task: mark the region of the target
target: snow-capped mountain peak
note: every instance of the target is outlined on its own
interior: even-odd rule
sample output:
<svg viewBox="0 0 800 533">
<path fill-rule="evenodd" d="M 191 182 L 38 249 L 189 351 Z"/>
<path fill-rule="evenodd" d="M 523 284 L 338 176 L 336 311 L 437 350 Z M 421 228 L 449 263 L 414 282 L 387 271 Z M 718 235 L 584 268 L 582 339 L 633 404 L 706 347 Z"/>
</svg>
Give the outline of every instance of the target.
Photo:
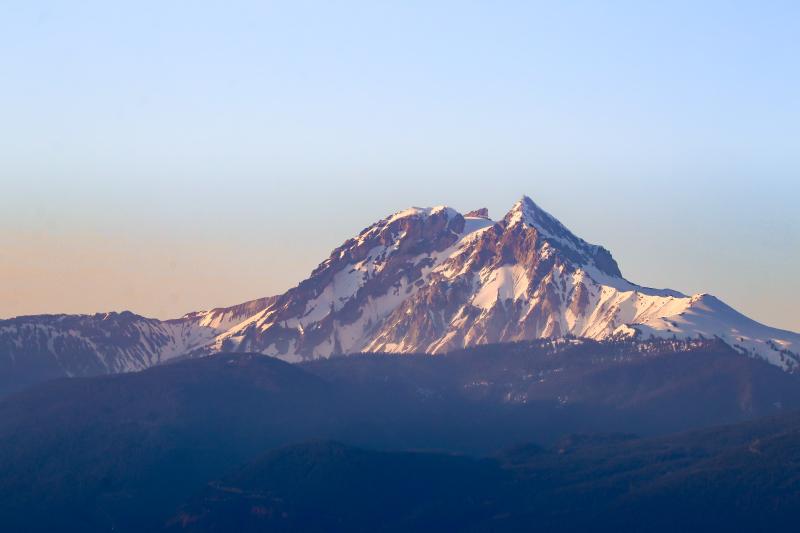
<svg viewBox="0 0 800 533">
<path fill-rule="evenodd" d="M 593 267 L 610 276 L 621 277 L 621 273 L 616 262 L 608 251 L 601 246 L 590 244 L 575 235 L 557 219 L 539 206 L 529 196 L 523 196 L 504 217 L 503 221 L 509 229 L 521 225 L 534 228 L 538 233 L 540 238 L 557 248 L 568 254 L 573 262 L 581 265 Z"/>
<path fill-rule="evenodd" d="M 196 356 L 222 351 L 254 351 L 293 362 L 362 351 L 439 353 L 480 344 L 572 336 L 601 340 L 618 337 L 695 339 L 717 337 L 743 353 L 792 371 L 800 367 L 800 335 L 768 327 L 747 318 L 711 295 L 703 294 L 690 297 L 674 290 L 644 288 L 624 279 L 615 260 L 604 247 L 585 242 L 529 198 L 523 196 L 500 221 L 491 220 L 485 208 L 462 215 L 452 207 L 409 208 L 372 224 L 337 248 L 303 282 L 283 294 L 230 307 L 191 313 L 177 320 L 158 321 L 129 314 L 113 320 L 103 315 L 75 317 L 24 317 L 0 322 L 0 353 L 15 362 L 44 354 L 71 375 L 136 370 L 186 353 Z"/>
</svg>

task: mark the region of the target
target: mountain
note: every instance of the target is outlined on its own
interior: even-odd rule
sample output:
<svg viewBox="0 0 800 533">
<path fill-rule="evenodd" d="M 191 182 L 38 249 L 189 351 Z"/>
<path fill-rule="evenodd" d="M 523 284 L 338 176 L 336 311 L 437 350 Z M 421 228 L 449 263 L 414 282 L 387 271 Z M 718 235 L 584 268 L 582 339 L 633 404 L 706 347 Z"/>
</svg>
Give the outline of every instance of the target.
<svg viewBox="0 0 800 533">
<path fill-rule="evenodd" d="M 800 335 L 766 327 L 746 318 L 711 295 L 686 296 L 676 291 L 649 289 L 624 280 L 617 264 L 607 249 L 584 242 L 525 196 L 497 223 L 483 216 L 464 217 L 448 207 L 402 211 L 365 229 L 357 238 L 345 242 L 301 284 L 280 297 L 269 308 L 216 338 L 214 348 L 222 351 L 239 350 L 256 351 L 294 361 L 362 351 L 401 353 L 415 352 L 438 353 L 473 345 L 572 335 L 598 340 L 622 336 L 642 338 L 720 338 L 735 348 L 791 371 L 800 359 Z"/>
<path fill-rule="evenodd" d="M 220 475 L 263 449 L 286 444 L 313 435 L 326 436 L 333 413 L 347 412 L 347 406 L 336 406 L 348 397 L 308 372 L 269 357 L 236 354 L 156 366 L 146 371 L 109 376 L 53 380 L 0 400 L 0 521 L 6 531 L 117 531 L 125 524 L 124 531 L 153 531 L 153 520 L 160 521 L 163 513 L 215 475 Z"/>
<path fill-rule="evenodd" d="M 643 477 L 668 484 L 670 470 L 684 479 L 707 453 L 701 444 L 647 448 L 647 454 L 613 437 L 562 437 L 566 434 L 620 433 L 653 436 L 715 424 L 735 423 L 766 415 L 785 416 L 800 407 L 799 376 L 738 353 L 719 341 L 618 341 L 539 340 L 511 344 L 480 346 L 439 356 L 370 354 L 290 364 L 259 354 L 221 354 L 164 364 L 139 372 L 88 378 L 56 379 L 0 399 L 0 522 L 7 531 L 155 531 L 174 518 L 191 530 L 231 530 L 228 520 L 255 518 L 255 528 L 270 516 L 291 530 L 369 529 L 370 512 L 401 524 L 442 523 L 440 530 L 462 518 L 476 522 L 514 512 L 502 524 L 539 514 L 539 521 L 556 517 L 572 502 L 580 509 L 595 498 L 613 498 L 635 488 Z M 786 460 L 781 469 L 765 455 L 751 454 L 753 476 L 764 475 L 760 497 L 780 496 L 781 482 L 769 477 L 776 471 L 792 476 L 792 456 L 798 448 L 796 438 L 785 446 Z M 405 453 L 396 460 L 381 454 L 347 450 L 353 446 L 380 451 L 414 450 L 485 456 L 510 447 L 517 451 L 501 460 L 513 469 L 460 458 Z M 349 447 L 293 452 L 280 448 L 312 440 L 339 441 Z M 745 449 L 760 436 L 749 431 L 747 439 L 725 432 L 716 441 Z M 499 483 L 518 470 L 525 484 L 504 489 Z M 764 437 L 754 450 L 773 450 Z M 513 494 L 524 496 L 531 503 L 517 506 Z M 569 489 L 567 499 L 557 499 L 562 486 Z M 582 480 L 592 489 L 584 499 Z M 338 528 L 326 528 L 332 521 L 343 520 Z"/>
<path fill-rule="evenodd" d="M 795 371 L 800 361 L 800 335 L 764 326 L 742 315 L 709 293 L 689 296 L 673 290 L 646 288 L 627 281 L 607 249 L 587 243 L 525 196 L 500 221 L 491 220 L 484 208 L 462 215 L 450 207 L 411 208 L 382 219 L 333 251 L 305 280 L 282 295 L 257 300 L 237 306 L 187 314 L 178 320 L 157 321 L 128 313 L 87 316 L 32 316 L 0 321 L 0 371 L 6 387 L 57 375 L 88 375 L 136 370 L 178 357 L 237 351 L 257 352 L 295 362 L 359 352 L 416 353 L 437 354 L 475 345 L 570 336 L 599 340 L 619 338 L 720 339 L 739 352 L 767 361 L 787 371 Z"/>
<path fill-rule="evenodd" d="M 629 435 L 571 435 L 547 449 L 536 445 L 520 446 L 484 459 L 437 453 L 371 451 L 334 442 L 311 442 L 273 450 L 212 483 L 183 506 L 168 523 L 168 531 L 204 532 L 245 531 L 471 531 L 624 532 L 795 531 L 800 517 L 800 493 L 795 489 L 800 481 L 800 417 L 796 414 L 759 421 L 652 439 L 638 439 Z"/>
<path fill-rule="evenodd" d="M 775 414 L 800 407 L 800 375 L 785 372 L 763 361 L 742 355 L 719 340 L 691 341 L 656 340 L 650 341 L 615 340 L 602 342 L 576 339 L 560 339 L 478 346 L 438 356 L 375 354 L 314 360 L 297 365 L 325 380 L 349 389 L 369 389 L 376 395 L 403 398 L 422 396 L 426 399 L 530 408 L 529 412 L 556 408 L 557 419 L 546 421 L 532 419 L 503 428 L 505 439 L 524 440 L 528 424 L 535 428 L 536 438 L 541 441 L 567 431 L 620 431 L 641 434 L 657 434 Z"/>
<path fill-rule="evenodd" d="M 213 341 L 216 335 L 270 305 L 274 298 L 262 298 L 231 307 L 191 313 L 179 319 L 162 321 L 143 317 L 129 312 L 88 315 L 39 315 L 19 317 L 0 321 L 0 395 L 20 389 L 27 385 L 56 377 L 91 376 L 141 370 L 182 356 L 190 351 Z"/>
</svg>

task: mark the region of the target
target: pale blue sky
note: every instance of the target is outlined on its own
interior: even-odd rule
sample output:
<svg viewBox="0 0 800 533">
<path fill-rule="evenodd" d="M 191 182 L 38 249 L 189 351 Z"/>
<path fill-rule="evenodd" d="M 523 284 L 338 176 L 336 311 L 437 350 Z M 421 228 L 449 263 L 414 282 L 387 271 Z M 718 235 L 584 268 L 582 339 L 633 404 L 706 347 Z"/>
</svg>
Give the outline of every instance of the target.
<svg viewBox="0 0 800 533">
<path fill-rule="evenodd" d="M 299 281 L 336 246 L 375 220 L 411 205 L 449 204 L 463 211 L 485 205 L 498 217 L 525 192 L 583 238 L 609 247 L 630 280 L 689 292 L 710 291 L 752 317 L 775 326 L 800 330 L 800 67 L 800 5 L 796 2 L 71 2 L 0 2 L 0 316 L 39 312 L 85 312 L 126 309 L 161 318 L 280 292 Z"/>
</svg>

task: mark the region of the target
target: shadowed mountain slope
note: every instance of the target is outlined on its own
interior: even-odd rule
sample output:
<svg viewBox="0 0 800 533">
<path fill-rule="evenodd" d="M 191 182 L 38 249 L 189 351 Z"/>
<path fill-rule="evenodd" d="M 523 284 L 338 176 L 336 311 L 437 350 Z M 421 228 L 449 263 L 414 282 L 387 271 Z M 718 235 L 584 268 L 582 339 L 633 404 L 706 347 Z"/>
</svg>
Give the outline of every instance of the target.
<svg viewBox="0 0 800 533">
<path fill-rule="evenodd" d="M 532 531 L 562 532 L 583 531 L 620 532 L 795 531 L 800 512 L 800 415 L 793 415 L 647 440 L 624 435 L 571 435 L 550 448 L 520 446 L 486 460 L 439 454 L 366 451 L 327 441 L 276 449 L 205 488 L 168 521 L 169 531 L 205 532 L 240 531 Z"/>
<path fill-rule="evenodd" d="M 257 354 L 224 354 L 159 366 L 137 373 L 103 377 L 55 380 L 0 400 L 0 521 L 15 531 L 131 531 L 152 530 L 176 512 L 177 506 L 210 482 L 269 449 L 311 439 L 331 439 L 377 450 L 424 449 L 483 455 L 525 441 L 550 446 L 566 433 L 618 432 L 654 435 L 715 423 L 732 422 L 800 407 L 797 376 L 736 353 L 721 342 L 679 343 L 664 341 L 649 343 L 562 340 L 479 347 L 443 356 L 407 356 L 364 355 L 293 365 Z"/>
</svg>

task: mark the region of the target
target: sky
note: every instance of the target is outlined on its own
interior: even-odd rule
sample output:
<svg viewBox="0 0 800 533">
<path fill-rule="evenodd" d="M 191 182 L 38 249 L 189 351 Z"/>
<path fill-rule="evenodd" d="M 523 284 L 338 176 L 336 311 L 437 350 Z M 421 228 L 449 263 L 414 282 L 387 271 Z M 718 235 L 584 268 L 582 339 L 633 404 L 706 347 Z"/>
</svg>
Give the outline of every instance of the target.
<svg viewBox="0 0 800 533">
<path fill-rule="evenodd" d="M 644 285 L 715 294 L 745 314 L 773 326 L 800 331 L 800 37 L 800 3 L 772 1 L 562 2 L 333 2 L 186 2 L 0 1 L 0 317 L 39 313 L 86 313 L 127 309 L 160 319 L 282 292 L 299 282 L 338 245 L 378 219 L 410 206 L 450 205 L 464 212 L 484 205 L 498 219 L 525 193 L 578 235 L 611 250 L 627 279 Z"/>
</svg>

